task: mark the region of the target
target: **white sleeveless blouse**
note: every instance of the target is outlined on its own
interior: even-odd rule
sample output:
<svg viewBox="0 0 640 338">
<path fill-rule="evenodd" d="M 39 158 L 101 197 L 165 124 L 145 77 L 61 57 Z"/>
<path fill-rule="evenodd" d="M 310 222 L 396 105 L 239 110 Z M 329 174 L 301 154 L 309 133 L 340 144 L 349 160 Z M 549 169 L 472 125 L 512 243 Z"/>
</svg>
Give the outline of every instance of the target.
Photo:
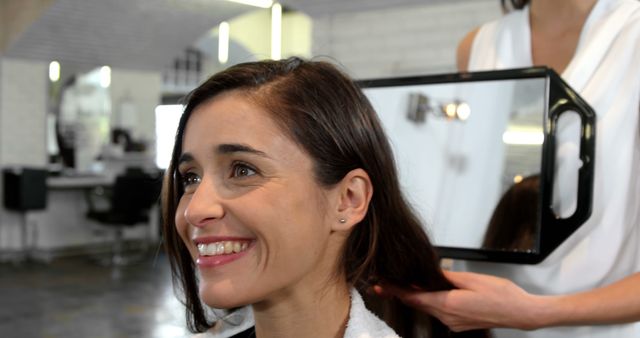
<svg viewBox="0 0 640 338">
<path fill-rule="evenodd" d="M 530 292 L 538 294 L 567 294 L 590 289 L 613 282 L 640 270 L 640 128 L 639 124 L 640 106 L 640 2 L 633 0 L 599 0 L 592 10 L 583 28 L 575 54 L 562 76 L 596 111 L 597 119 L 594 195 L 592 216 L 582 227 L 540 264 L 534 266 L 469 262 L 466 267 L 472 271 L 497 275 L 510 279 Z M 529 12 L 528 8 L 512 12 L 500 19 L 483 25 L 473 41 L 469 64 L 470 71 L 526 67 L 532 66 Z M 578 123 L 569 123 L 559 128 L 557 163 L 572 170 L 557 171 L 555 192 L 562 191 L 554 197 L 554 209 L 564 215 L 574 209 L 579 147 L 577 136 Z M 528 332 L 513 330 L 496 330 L 496 337 L 548 338 L 563 337 L 597 338 L 612 337 L 640 337 L 640 324 L 545 329 Z"/>
</svg>

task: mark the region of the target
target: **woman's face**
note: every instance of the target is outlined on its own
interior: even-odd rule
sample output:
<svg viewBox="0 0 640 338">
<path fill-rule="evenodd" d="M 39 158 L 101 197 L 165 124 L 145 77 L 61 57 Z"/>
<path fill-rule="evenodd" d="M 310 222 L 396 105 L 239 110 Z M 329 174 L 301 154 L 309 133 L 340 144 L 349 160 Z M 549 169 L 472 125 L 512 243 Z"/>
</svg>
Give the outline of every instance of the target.
<svg viewBox="0 0 640 338">
<path fill-rule="evenodd" d="M 335 268 L 336 254 L 330 239 L 331 232 L 326 213 L 332 191 L 319 187 L 314 178 L 311 158 L 280 129 L 265 111 L 248 99 L 240 92 L 229 92 L 221 95 L 195 109 L 185 127 L 182 152 L 178 169 L 184 183 L 184 194 L 180 199 L 175 218 L 177 230 L 197 265 L 201 297 L 207 305 L 219 308 L 228 308 L 286 297 L 313 283 L 325 283 Z"/>
</svg>

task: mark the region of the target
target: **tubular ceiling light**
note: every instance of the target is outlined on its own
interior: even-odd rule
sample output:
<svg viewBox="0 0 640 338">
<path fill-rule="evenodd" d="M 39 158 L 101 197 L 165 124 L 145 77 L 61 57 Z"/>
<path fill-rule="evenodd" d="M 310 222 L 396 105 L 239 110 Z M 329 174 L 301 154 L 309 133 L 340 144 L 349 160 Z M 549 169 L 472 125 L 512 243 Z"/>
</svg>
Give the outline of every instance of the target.
<svg viewBox="0 0 640 338">
<path fill-rule="evenodd" d="M 263 8 L 269 8 L 273 5 L 273 1 L 271 0 L 226 0 L 226 1 L 248 5 Z"/>
<path fill-rule="evenodd" d="M 544 139 L 544 135 L 542 131 L 524 130 L 508 130 L 503 133 L 502 139 L 505 144 L 516 145 L 539 145 L 543 144 Z"/>
<path fill-rule="evenodd" d="M 49 78 L 51 82 L 57 82 L 60 78 L 60 63 L 56 61 L 52 61 L 49 65 Z"/>
<path fill-rule="evenodd" d="M 271 57 L 273 60 L 277 60 L 281 59 L 281 40 L 282 18 L 282 6 L 276 2 L 271 8 Z"/>
<path fill-rule="evenodd" d="M 111 68 L 108 66 L 102 66 L 100 70 L 100 84 L 103 88 L 107 88 L 110 86 L 111 82 Z"/>
<path fill-rule="evenodd" d="M 229 52 L 229 34 L 230 30 L 229 25 L 225 20 L 219 26 L 218 49 L 218 60 L 221 64 L 225 64 L 228 60 Z"/>
</svg>

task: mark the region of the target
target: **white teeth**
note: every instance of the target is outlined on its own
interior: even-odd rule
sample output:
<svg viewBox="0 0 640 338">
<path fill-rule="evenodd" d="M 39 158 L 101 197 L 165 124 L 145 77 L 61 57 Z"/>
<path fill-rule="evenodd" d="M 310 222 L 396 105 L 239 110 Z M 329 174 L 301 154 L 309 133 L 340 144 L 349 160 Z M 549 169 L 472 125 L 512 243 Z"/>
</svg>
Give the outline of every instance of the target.
<svg viewBox="0 0 640 338">
<path fill-rule="evenodd" d="M 224 252 L 225 254 L 229 254 L 232 253 L 233 249 L 233 243 L 231 242 L 225 242 L 224 245 Z"/>
<path fill-rule="evenodd" d="M 205 251 L 206 255 L 214 255 L 216 252 L 216 246 L 214 245 L 205 245 L 206 249 Z"/>
<path fill-rule="evenodd" d="M 244 251 L 248 248 L 249 243 L 245 241 L 226 241 L 222 242 L 210 243 L 207 244 L 201 243 L 196 246 L 201 256 L 211 256 L 227 254 L 236 253 Z"/>
</svg>

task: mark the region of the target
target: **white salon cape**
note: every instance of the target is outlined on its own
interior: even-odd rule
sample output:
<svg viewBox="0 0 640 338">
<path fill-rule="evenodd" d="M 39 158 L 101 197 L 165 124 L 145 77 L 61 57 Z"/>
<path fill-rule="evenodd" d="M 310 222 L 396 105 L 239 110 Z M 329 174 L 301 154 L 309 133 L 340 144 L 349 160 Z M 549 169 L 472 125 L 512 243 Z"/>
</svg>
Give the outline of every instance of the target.
<svg viewBox="0 0 640 338">
<path fill-rule="evenodd" d="M 588 221 L 575 233 L 540 264 L 532 266 L 488 263 L 468 263 L 467 270 L 497 275 L 510 279 L 528 291 L 537 294 L 562 294 L 578 292 L 611 283 L 640 270 L 640 130 L 639 126 L 640 104 L 640 2 L 635 0 L 598 0 L 585 22 L 574 57 L 561 76 L 573 88 L 595 109 L 597 120 L 593 213 Z M 469 64 L 469 71 L 532 67 L 529 7 L 510 13 L 498 20 L 483 25 L 474 39 Z M 554 209 L 565 215 L 575 208 L 579 144 L 578 137 L 579 123 L 561 126 L 558 135 L 558 163 L 562 164 L 563 170 L 556 170 L 556 185 L 553 192 L 563 191 L 554 196 Z M 640 324 L 548 328 L 527 332 L 515 330 L 495 330 L 496 337 L 543 338 L 577 337 L 582 338 L 623 338 L 640 337 Z"/>
<path fill-rule="evenodd" d="M 400 338 L 389 326 L 366 308 L 363 300 L 361 296 L 355 289 L 351 289 L 351 302 L 348 320 L 344 338 Z M 250 307 L 244 307 L 233 313 L 233 318 L 228 318 L 207 332 L 194 336 L 197 338 L 226 338 L 249 329 L 255 325 L 252 311 Z"/>
</svg>

